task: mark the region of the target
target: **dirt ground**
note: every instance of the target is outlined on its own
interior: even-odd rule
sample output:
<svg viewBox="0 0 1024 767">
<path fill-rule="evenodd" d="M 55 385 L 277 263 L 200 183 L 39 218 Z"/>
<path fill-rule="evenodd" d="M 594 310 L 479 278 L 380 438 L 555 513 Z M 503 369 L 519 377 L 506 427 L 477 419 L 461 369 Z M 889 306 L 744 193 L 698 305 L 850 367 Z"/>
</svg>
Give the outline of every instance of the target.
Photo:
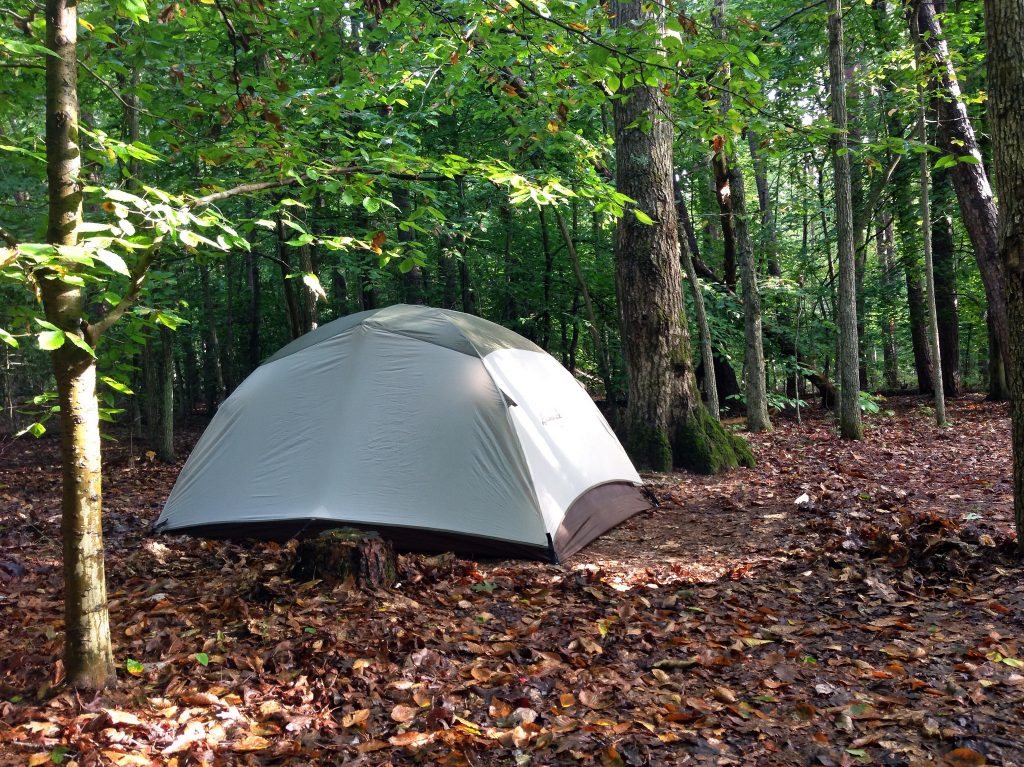
<svg viewBox="0 0 1024 767">
<path fill-rule="evenodd" d="M 1008 419 L 1005 407 L 968 396 L 950 405 L 951 427 L 937 428 L 923 399 L 901 397 L 882 404 L 894 412 L 871 417 L 864 443 L 842 443 L 825 415 L 805 412 L 803 424 L 781 419 L 774 434 L 752 437 L 759 467 L 713 478 L 677 474 L 646 477 L 658 506 L 604 536 L 563 566 L 526 562 L 473 562 L 450 557 L 401 556 L 399 588 L 387 593 L 365 593 L 349 585 L 297 584 L 286 577 L 291 546 L 147 536 L 180 466 L 160 466 L 127 439 L 108 443 L 105 458 L 105 534 L 118 688 L 93 698 L 62 690 L 58 446 L 51 438 L 0 442 L 0 763 L 5 764 L 216 764 L 679 765 L 1024 765 L 1024 573 L 1013 553 Z M 183 457 L 199 433 L 192 429 L 179 437 Z"/>
</svg>

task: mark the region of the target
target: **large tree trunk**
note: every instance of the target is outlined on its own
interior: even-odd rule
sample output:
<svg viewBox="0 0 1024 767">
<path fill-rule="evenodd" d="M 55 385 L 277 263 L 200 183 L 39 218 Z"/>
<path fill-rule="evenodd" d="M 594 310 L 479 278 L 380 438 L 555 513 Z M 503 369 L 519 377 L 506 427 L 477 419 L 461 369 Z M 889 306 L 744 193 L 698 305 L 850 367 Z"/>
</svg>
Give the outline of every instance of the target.
<svg viewBox="0 0 1024 767">
<path fill-rule="evenodd" d="M 1002 357 L 1006 358 L 1008 351 L 1008 325 L 1002 273 L 997 240 L 998 233 L 997 212 L 983 160 L 961 91 L 939 20 L 933 3 L 915 0 L 908 14 L 911 31 L 919 47 L 935 69 L 935 75 L 939 89 L 937 139 L 938 145 L 948 154 L 973 157 L 975 162 L 959 162 L 949 170 L 960 205 L 961 215 L 973 245 Z"/>
<path fill-rule="evenodd" d="M 689 340 L 683 317 L 677 227 L 672 190 L 672 126 L 664 117 L 668 110 L 661 89 L 638 83 L 613 102 L 615 130 L 617 190 L 636 200 L 636 207 L 654 219 L 652 226 L 638 221 L 630 204 L 618 224 L 616 234 L 616 281 L 629 392 L 625 417 L 626 445 L 638 466 L 664 471 L 679 467 L 712 474 L 739 463 L 752 464 L 754 458 L 744 443 L 726 432 L 708 413 L 700 401 L 690 357 Z M 614 3 L 614 27 L 660 24 L 656 17 L 642 9 L 642 0 Z"/>
<path fill-rule="evenodd" d="M 840 383 L 840 434 L 845 439 L 858 440 L 864 438 L 859 403 L 859 363 L 857 321 L 855 247 L 852 202 L 850 160 L 848 150 L 848 129 L 841 0 L 829 0 L 829 73 L 832 119 L 837 132 L 834 138 L 832 155 L 835 179 L 836 227 L 839 268 L 839 287 L 837 303 L 837 323 L 839 330 L 839 356 L 837 365 Z"/>
<path fill-rule="evenodd" d="M 994 150 L 994 165 L 1000 196 L 998 254 L 1004 273 L 1008 314 L 1009 382 L 1011 401 L 1015 516 L 1018 546 L 1024 556 L 1024 4 L 1019 0 L 985 0 L 988 47 L 987 67 L 989 100 L 988 111 Z"/>
<path fill-rule="evenodd" d="M 65 635 L 64 664 L 67 683 L 74 688 L 99 689 L 115 683 L 106 593 L 101 513 L 101 458 L 95 360 L 81 349 L 67 342 L 51 354 L 60 403 L 62 466 L 62 530 L 65 595 Z M 46 0 L 46 46 L 54 55 L 46 57 L 46 145 L 49 207 L 47 241 L 54 245 L 75 247 L 82 218 L 82 201 L 79 180 L 81 162 L 78 144 L 79 116 L 77 86 L 77 6 L 67 0 Z M 61 282 L 55 274 L 39 281 L 46 317 L 67 335 L 83 338 L 84 295 L 79 287 Z"/>
</svg>

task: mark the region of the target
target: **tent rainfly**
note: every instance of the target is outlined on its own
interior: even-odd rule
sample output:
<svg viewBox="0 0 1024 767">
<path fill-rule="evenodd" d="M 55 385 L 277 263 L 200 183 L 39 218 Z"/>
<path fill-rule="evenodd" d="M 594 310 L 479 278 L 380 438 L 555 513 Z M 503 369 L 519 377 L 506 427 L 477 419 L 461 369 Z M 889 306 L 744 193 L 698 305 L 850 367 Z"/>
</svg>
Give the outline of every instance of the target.
<svg viewBox="0 0 1024 767">
<path fill-rule="evenodd" d="M 208 536 L 288 539 L 343 525 L 376 530 L 402 550 L 457 551 L 487 556 L 565 559 L 620 522 L 649 507 L 639 489 L 642 481 L 601 413 L 575 378 L 538 346 L 506 328 L 474 316 L 436 308 L 399 305 L 340 318 L 288 344 L 256 369 L 221 406 L 184 466 L 154 528 L 158 531 Z"/>
</svg>

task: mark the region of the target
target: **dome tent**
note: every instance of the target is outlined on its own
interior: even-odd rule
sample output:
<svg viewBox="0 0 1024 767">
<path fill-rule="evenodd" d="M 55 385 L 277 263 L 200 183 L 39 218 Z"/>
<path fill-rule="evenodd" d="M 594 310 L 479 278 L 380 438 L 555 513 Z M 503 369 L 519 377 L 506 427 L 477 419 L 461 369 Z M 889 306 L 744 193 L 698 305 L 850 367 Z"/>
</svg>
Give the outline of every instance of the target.
<svg viewBox="0 0 1024 767">
<path fill-rule="evenodd" d="M 429 307 L 398 305 L 342 317 L 292 342 L 259 366 L 223 403 L 183 467 L 154 530 L 204 536 L 285 539 L 343 525 L 377 530 L 401 549 L 560 559 L 571 555 L 605 531 L 649 506 L 638 489 L 642 482 L 604 418 L 574 377 L 538 346 L 506 328 L 471 315 Z"/>
</svg>

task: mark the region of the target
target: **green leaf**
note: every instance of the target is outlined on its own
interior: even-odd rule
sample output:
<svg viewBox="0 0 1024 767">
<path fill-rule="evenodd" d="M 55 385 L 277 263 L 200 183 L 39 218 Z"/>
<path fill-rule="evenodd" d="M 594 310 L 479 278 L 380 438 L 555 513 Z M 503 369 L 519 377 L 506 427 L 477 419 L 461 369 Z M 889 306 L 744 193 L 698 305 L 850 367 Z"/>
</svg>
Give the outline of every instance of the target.
<svg viewBox="0 0 1024 767">
<path fill-rule="evenodd" d="M 653 219 L 649 215 L 642 211 L 634 207 L 633 212 L 637 220 L 644 224 L 653 225 L 654 223 Z"/>
<path fill-rule="evenodd" d="M 14 336 L 4 329 L 0 327 L 0 341 L 2 341 L 13 347 L 17 348 L 19 345 L 17 340 Z"/>
<path fill-rule="evenodd" d="M 58 349 L 64 344 L 66 337 L 65 331 L 59 330 L 49 330 L 41 332 L 37 336 L 38 345 L 40 349 L 50 351 Z"/>
<path fill-rule="evenodd" d="M 747 51 L 746 55 L 749 61 L 756 66 L 760 65 L 760 61 L 757 55 L 752 51 Z"/>
<path fill-rule="evenodd" d="M 363 198 L 362 204 L 365 210 L 370 213 L 375 213 L 380 210 L 381 204 L 379 199 L 368 196 Z"/>
<path fill-rule="evenodd" d="M 70 749 L 66 746 L 56 746 L 51 752 L 49 757 L 51 762 L 57 765 L 59 765 L 63 763 L 66 756 Z"/>
<path fill-rule="evenodd" d="M 134 676 L 140 676 L 144 671 L 144 665 L 136 660 L 130 658 L 126 660 L 125 668 L 128 673 Z"/>
<path fill-rule="evenodd" d="M 977 157 L 973 155 L 962 155 L 957 158 L 959 162 L 975 165 L 981 164 L 981 160 Z"/>
<path fill-rule="evenodd" d="M 195 654 L 195 658 L 198 663 L 204 667 L 206 667 L 209 665 L 210 659 L 208 654 L 203 652 Z"/>
<path fill-rule="evenodd" d="M 116 391 L 124 394 L 131 395 L 135 393 L 126 385 L 108 376 L 101 376 L 100 380 Z"/>
<path fill-rule="evenodd" d="M 27 433 L 31 434 L 35 437 L 41 437 L 46 431 L 45 426 L 39 422 L 34 422 L 17 433 L 14 437 L 20 437 Z"/>
<path fill-rule="evenodd" d="M 70 342 L 75 346 L 89 354 L 91 357 L 95 358 L 96 356 L 94 349 L 83 339 L 74 333 L 64 335 L 66 340 Z"/>
<path fill-rule="evenodd" d="M 99 261 L 116 273 L 126 276 L 130 276 L 129 270 L 123 258 L 115 252 L 104 249 L 96 251 L 93 255 L 95 259 Z"/>
<path fill-rule="evenodd" d="M 0 45 L 8 49 L 13 53 L 20 55 L 28 55 L 37 54 L 50 56 L 59 58 L 59 54 L 50 50 L 44 46 L 25 42 L 20 40 L 0 40 Z"/>
</svg>

